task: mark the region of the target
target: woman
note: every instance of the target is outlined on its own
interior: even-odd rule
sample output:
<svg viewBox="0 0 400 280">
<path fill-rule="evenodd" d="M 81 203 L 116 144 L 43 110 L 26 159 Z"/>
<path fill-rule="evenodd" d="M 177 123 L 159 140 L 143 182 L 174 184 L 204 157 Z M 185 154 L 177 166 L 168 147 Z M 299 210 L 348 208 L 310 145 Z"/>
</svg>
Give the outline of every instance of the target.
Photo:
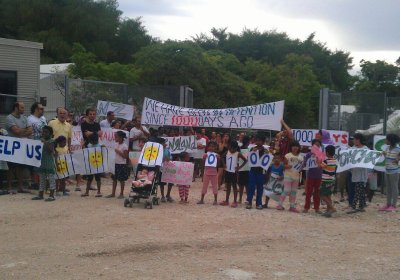
<svg viewBox="0 0 400 280">
<path fill-rule="evenodd" d="M 228 150 L 230 141 L 231 141 L 230 135 L 228 133 L 224 133 L 222 139 L 221 143 L 218 144 L 218 150 L 217 152 L 220 156 L 220 158 L 224 159 Z M 221 162 L 220 166 L 218 166 L 218 190 L 220 190 L 223 182 L 224 174 L 224 165 L 222 159 Z"/>
</svg>

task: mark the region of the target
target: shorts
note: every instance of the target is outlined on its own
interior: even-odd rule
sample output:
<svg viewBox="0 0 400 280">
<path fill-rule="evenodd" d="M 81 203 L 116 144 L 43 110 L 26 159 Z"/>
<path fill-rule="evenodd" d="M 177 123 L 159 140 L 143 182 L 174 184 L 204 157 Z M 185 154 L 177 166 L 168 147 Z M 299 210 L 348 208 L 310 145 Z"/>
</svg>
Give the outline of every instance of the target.
<svg viewBox="0 0 400 280">
<path fill-rule="evenodd" d="M 22 168 L 26 168 L 30 170 L 34 167 L 32 166 L 26 165 L 18 163 L 12 162 L 7 162 L 8 168 L 11 169 L 18 167 Z"/>
<path fill-rule="evenodd" d="M 232 172 L 225 171 L 225 183 L 228 184 L 233 185 L 237 185 L 237 174 Z"/>
<path fill-rule="evenodd" d="M 239 171 L 238 174 L 238 184 L 242 186 L 245 185 L 247 186 L 249 181 L 249 171 Z"/>
<path fill-rule="evenodd" d="M 119 181 L 127 181 L 129 177 L 129 170 L 127 165 L 125 164 L 115 164 L 115 174 L 114 174 L 110 177 L 114 180 Z"/>
<path fill-rule="evenodd" d="M 335 182 L 333 181 L 322 181 L 320 189 L 320 196 L 328 196 L 332 195 L 334 187 L 335 187 Z"/>
</svg>

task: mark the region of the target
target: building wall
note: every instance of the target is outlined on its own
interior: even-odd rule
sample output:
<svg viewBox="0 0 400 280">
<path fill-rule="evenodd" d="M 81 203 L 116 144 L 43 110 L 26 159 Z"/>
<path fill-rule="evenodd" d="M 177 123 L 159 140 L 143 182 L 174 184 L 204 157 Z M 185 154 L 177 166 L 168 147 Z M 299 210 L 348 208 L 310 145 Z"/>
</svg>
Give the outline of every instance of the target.
<svg viewBox="0 0 400 280">
<path fill-rule="evenodd" d="M 30 115 L 30 107 L 35 101 L 39 99 L 39 83 L 40 51 L 43 47 L 42 44 L 33 42 L 14 40 L 0 38 L 0 70 L 17 71 L 17 91 L 18 101 L 21 101 L 25 103 L 25 114 Z M 0 114 L 0 127 L 4 127 L 4 123 L 6 115 Z"/>
</svg>

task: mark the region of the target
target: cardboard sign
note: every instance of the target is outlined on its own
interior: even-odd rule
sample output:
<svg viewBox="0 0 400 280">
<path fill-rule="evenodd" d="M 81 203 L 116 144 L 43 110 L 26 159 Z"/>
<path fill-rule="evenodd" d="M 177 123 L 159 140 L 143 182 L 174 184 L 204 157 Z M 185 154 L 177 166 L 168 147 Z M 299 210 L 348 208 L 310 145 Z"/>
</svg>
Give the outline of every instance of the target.
<svg viewBox="0 0 400 280">
<path fill-rule="evenodd" d="M 217 163 L 218 159 L 217 160 L 217 155 L 216 153 L 208 152 L 207 151 L 207 156 L 205 162 L 205 166 L 212 167 L 217 167 Z"/>
<path fill-rule="evenodd" d="M 279 195 L 282 194 L 284 187 L 283 180 L 279 180 L 278 178 L 273 178 L 275 177 L 271 176 L 268 182 L 268 183 L 265 187 L 264 186 L 265 190 L 270 191 L 274 193 Z"/>
<path fill-rule="evenodd" d="M 161 144 L 153 142 L 146 142 L 141 152 L 139 159 L 139 164 L 145 165 L 148 166 L 161 166 L 163 161 L 163 147 Z"/>
<path fill-rule="evenodd" d="M 167 146 L 170 150 L 171 154 L 178 154 L 182 152 L 185 152 L 192 153 L 197 149 L 196 144 L 196 137 L 194 136 L 180 136 L 176 137 L 162 137 L 167 140 Z"/>
<path fill-rule="evenodd" d="M 97 104 L 97 116 L 107 116 L 107 112 L 111 111 L 114 112 L 116 118 L 120 118 L 131 121 L 133 119 L 134 111 L 134 107 L 131 105 L 124 104 L 107 101 L 101 101 L 99 100 Z"/>
<path fill-rule="evenodd" d="M 337 171 L 339 173 L 345 171 L 352 168 L 363 168 L 374 169 L 377 164 L 385 161 L 385 159 L 381 151 L 372 150 L 366 149 L 356 149 L 352 148 L 348 149 L 343 149 L 339 148 L 336 153 L 337 161 L 337 166 L 338 164 Z"/>
<path fill-rule="evenodd" d="M 245 162 L 247 163 L 238 171 L 248 171 L 250 170 L 249 161 Z M 241 154 L 247 159 L 248 159 L 248 155 L 249 149 L 241 149 Z M 243 163 L 243 161 L 240 157 L 239 159 L 239 165 L 240 167 Z"/>
<path fill-rule="evenodd" d="M 266 129 L 278 131 L 282 129 L 280 121 L 283 117 L 284 105 L 284 101 L 279 101 L 271 103 L 267 103 L 244 107 L 220 109 L 202 109 L 186 108 L 163 103 L 149 98 L 145 98 L 143 106 L 141 122 L 144 124 L 164 126 L 181 126 L 204 127 L 233 128 L 256 129 Z"/>
<path fill-rule="evenodd" d="M 194 164 L 190 162 L 170 161 L 163 163 L 163 168 L 161 182 L 177 184 L 178 185 L 191 185 L 193 180 L 193 178 Z"/>
<path fill-rule="evenodd" d="M 103 128 L 102 127 L 101 132 L 99 135 L 99 144 L 106 147 L 111 148 L 115 148 L 116 143 L 115 140 L 115 133 L 118 131 L 122 131 L 125 133 L 126 137 L 124 140 L 124 142 L 129 148 L 129 132 L 124 130 L 109 128 Z"/>
<path fill-rule="evenodd" d="M 226 158 L 226 168 L 225 170 L 229 172 L 234 173 L 236 172 L 236 168 L 238 165 L 238 154 L 235 154 L 227 153 Z"/>
<path fill-rule="evenodd" d="M 312 146 L 311 143 L 313 139 L 315 139 L 317 134 L 319 130 L 313 129 L 292 129 L 293 138 L 301 144 L 299 145 L 306 146 Z M 331 139 L 335 146 L 348 146 L 349 134 L 349 133 L 345 131 L 327 130 L 328 131 L 330 135 L 330 139 Z"/>
<path fill-rule="evenodd" d="M 258 150 L 256 151 L 252 151 L 248 153 L 248 160 L 250 168 L 253 167 L 261 167 L 265 170 L 269 170 L 267 169 L 269 168 L 273 158 L 273 156 L 267 153 L 262 155 L 260 158 L 259 153 L 259 152 Z"/>
<path fill-rule="evenodd" d="M 43 144 L 42 141 L 23 138 L 10 137 L 6 136 L 0 136 L 0 160 L 33 166 L 37 167 L 41 166 Z"/>
</svg>

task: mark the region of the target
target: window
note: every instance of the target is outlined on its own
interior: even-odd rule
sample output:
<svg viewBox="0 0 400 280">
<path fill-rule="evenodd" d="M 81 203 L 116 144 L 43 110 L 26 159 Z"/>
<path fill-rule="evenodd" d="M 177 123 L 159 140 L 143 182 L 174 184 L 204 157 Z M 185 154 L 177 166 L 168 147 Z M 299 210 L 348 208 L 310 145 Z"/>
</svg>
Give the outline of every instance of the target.
<svg viewBox="0 0 400 280">
<path fill-rule="evenodd" d="M 15 71 L 8 71 L 0 70 L 0 114 L 7 114 L 11 113 L 13 105 L 17 100 L 17 72 Z M 9 95 L 15 95 L 15 97 L 11 96 Z"/>
</svg>

